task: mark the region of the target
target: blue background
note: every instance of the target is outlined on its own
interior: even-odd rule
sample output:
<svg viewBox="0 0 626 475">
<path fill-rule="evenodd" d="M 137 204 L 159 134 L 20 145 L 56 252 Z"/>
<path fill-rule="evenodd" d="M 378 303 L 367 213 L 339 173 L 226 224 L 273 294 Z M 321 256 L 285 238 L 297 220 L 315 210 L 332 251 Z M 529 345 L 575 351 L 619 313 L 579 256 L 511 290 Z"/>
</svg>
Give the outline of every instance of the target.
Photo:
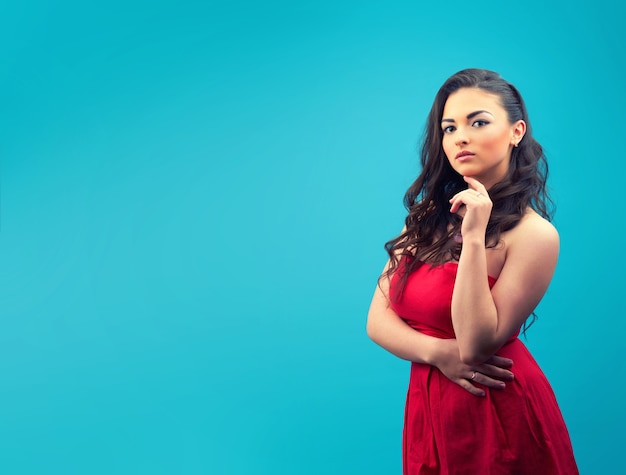
<svg viewBox="0 0 626 475">
<path fill-rule="evenodd" d="M 548 154 L 562 247 L 559 267 L 526 342 L 553 384 L 571 435 L 582 474 L 606 474 L 620 471 L 624 425 L 624 303 L 621 276 L 624 265 L 623 189 L 625 12 L 620 2 L 395 2 L 125 2 L 27 1 L 0 4 L 0 472 L 8 474 L 388 474 L 400 473 L 402 416 L 409 366 L 373 344 L 365 335 L 366 311 L 385 257 L 382 244 L 400 230 L 404 216 L 401 197 L 418 172 L 417 149 L 424 122 L 437 88 L 450 75 L 466 66 L 494 69 L 518 86 L 527 101 L 536 135 Z"/>
</svg>

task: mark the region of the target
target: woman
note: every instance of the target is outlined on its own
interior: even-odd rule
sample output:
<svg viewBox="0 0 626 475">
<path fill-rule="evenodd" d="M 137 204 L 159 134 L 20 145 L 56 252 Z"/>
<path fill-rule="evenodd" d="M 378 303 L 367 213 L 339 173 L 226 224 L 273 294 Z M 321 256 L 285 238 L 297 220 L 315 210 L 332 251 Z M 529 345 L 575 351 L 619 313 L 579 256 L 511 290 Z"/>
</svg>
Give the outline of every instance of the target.
<svg viewBox="0 0 626 475">
<path fill-rule="evenodd" d="M 437 93 L 428 120 L 421 156 L 422 172 L 404 196 L 408 213 L 402 233 L 385 245 L 390 257 L 375 292 L 368 315 L 367 330 L 371 339 L 392 353 L 412 362 L 405 414 L 403 453 L 404 474 L 512 474 L 545 475 L 578 473 L 569 436 L 554 395 L 542 371 L 517 336 L 549 286 L 558 258 L 559 235 L 549 221 L 549 199 L 546 189 L 547 165 L 540 145 L 533 139 L 525 105 L 517 89 L 494 72 L 469 68 L 450 77 Z"/>
</svg>

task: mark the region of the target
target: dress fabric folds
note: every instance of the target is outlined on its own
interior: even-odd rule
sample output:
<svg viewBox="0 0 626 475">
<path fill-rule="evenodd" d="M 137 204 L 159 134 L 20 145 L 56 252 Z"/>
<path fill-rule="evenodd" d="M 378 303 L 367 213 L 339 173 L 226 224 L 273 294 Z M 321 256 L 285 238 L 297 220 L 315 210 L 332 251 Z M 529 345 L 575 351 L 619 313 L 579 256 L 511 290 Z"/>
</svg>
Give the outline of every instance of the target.
<svg viewBox="0 0 626 475">
<path fill-rule="evenodd" d="M 513 359 L 514 381 L 508 382 L 505 390 L 492 390 L 486 387 L 486 397 L 476 397 L 448 379 L 434 366 L 412 362 L 406 403 L 403 436 L 403 475 L 578 475 L 578 471 L 574 457 L 569 435 L 554 394 L 543 372 L 516 333 L 496 354 Z M 402 261 L 400 267 L 392 279 L 390 290 L 393 310 L 412 327 L 425 334 L 444 339 L 455 338 L 451 316 L 451 301 L 458 264 L 452 262 L 439 266 L 424 264 L 408 276 L 404 287 L 400 293 L 400 277 L 404 266 Z M 489 283 L 492 287 L 497 281 L 489 276 Z"/>
</svg>

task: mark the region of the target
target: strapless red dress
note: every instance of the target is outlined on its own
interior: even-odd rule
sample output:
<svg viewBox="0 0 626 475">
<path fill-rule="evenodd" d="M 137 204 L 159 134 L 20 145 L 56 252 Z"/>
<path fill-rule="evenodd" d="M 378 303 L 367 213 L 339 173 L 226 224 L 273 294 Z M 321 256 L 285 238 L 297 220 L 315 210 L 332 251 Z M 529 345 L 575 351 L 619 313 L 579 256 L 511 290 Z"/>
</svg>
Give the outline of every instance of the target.
<svg viewBox="0 0 626 475">
<path fill-rule="evenodd" d="M 496 354 L 513 359 L 514 382 L 508 382 L 505 390 L 486 390 L 486 398 L 476 397 L 448 379 L 434 366 L 412 362 L 406 403 L 403 436 L 403 474 L 408 475 L 573 475 L 579 474 L 574 457 L 569 435 L 554 394 L 545 376 L 523 343 L 514 335 Z M 456 262 L 435 267 L 425 264 L 409 276 L 400 300 L 392 303 L 393 310 L 412 327 L 425 334 L 444 339 L 455 338 L 451 316 L 451 300 L 457 269 Z M 391 296 L 398 295 L 399 277 L 398 272 L 391 280 Z M 489 278 L 492 287 L 496 279 Z"/>
</svg>

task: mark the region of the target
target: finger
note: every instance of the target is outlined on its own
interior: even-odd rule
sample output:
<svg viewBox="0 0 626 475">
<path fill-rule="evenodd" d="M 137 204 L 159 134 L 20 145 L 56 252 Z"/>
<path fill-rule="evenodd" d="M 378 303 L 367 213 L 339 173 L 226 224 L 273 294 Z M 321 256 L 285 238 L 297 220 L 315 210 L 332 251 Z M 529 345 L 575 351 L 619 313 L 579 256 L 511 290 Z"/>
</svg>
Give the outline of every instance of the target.
<svg viewBox="0 0 626 475">
<path fill-rule="evenodd" d="M 494 389 L 503 390 L 506 386 L 505 382 L 498 379 L 495 379 L 489 376 L 479 372 L 477 372 L 472 382 L 477 383 L 490 388 Z"/>
<path fill-rule="evenodd" d="M 479 372 L 488 376 L 492 378 L 504 381 L 512 381 L 514 378 L 514 373 L 507 369 L 502 368 L 497 366 L 486 364 L 484 364 L 479 367 Z"/>
<path fill-rule="evenodd" d="M 508 368 L 506 369 L 513 367 L 513 360 L 508 358 L 503 357 L 496 355 L 494 355 L 484 363 L 489 364 L 503 368 Z"/>
<path fill-rule="evenodd" d="M 460 192 L 453 196 L 453 198 L 449 200 L 451 207 L 450 211 L 455 213 L 459 210 L 461 206 L 465 205 L 467 202 L 472 200 L 472 196 L 468 196 L 467 189 Z M 471 192 L 475 195 L 477 192 Z"/>
<path fill-rule="evenodd" d="M 476 191 L 486 194 L 487 191 L 485 187 L 481 182 L 476 179 L 472 177 L 467 176 L 463 176 L 464 181 L 468 184 L 469 188 L 470 188 Z"/>
<path fill-rule="evenodd" d="M 464 179 L 468 184 L 468 188 L 464 191 L 472 197 L 485 198 L 489 199 L 489 194 L 486 188 L 482 183 L 475 179 L 470 177 L 464 177 Z"/>
<path fill-rule="evenodd" d="M 482 364 L 479 370 L 480 371 L 492 377 L 507 381 L 512 381 L 514 378 L 514 373 L 510 370 L 513 366 L 513 361 L 507 358 L 494 356 Z"/>
<path fill-rule="evenodd" d="M 451 205 L 450 212 L 455 213 L 459 210 L 461 206 L 465 204 L 462 198 L 461 197 L 457 198 L 456 197 L 451 200 Z"/>
<path fill-rule="evenodd" d="M 467 189 L 457 196 L 450 200 L 451 205 L 450 212 L 455 213 L 464 205 L 474 205 L 478 203 L 480 199 L 487 196 L 474 190 Z"/>
<path fill-rule="evenodd" d="M 469 392 L 473 395 L 479 397 L 484 397 L 485 395 L 485 391 L 475 386 L 469 381 L 466 379 L 461 379 L 457 381 L 454 381 L 460 386 Z"/>
<path fill-rule="evenodd" d="M 481 365 L 475 376 L 473 381 L 496 389 L 502 389 L 506 386 L 506 382 L 510 382 L 514 380 L 514 374 L 507 370 L 493 366 L 485 365 Z"/>
<path fill-rule="evenodd" d="M 485 367 L 481 367 L 480 372 L 486 376 L 491 378 L 505 382 L 509 382 L 515 379 L 514 373 L 508 370 L 500 368 L 493 366 L 487 366 Z"/>
</svg>

